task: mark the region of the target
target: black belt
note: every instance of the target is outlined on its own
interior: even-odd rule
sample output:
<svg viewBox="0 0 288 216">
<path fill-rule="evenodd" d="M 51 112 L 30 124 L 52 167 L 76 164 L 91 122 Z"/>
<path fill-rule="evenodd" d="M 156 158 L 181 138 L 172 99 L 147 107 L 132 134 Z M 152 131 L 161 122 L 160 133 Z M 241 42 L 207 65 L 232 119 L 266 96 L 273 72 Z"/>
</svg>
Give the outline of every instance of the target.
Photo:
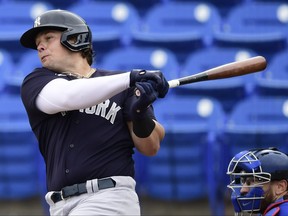
<svg viewBox="0 0 288 216">
<path fill-rule="evenodd" d="M 67 186 L 62 189 L 62 190 L 58 192 L 54 192 L 51 196 L 52 201 L 55 203 L 56 203 L 66 198 L 74 196 L 77 196 L 81 194 L 87 193 L 86 184 L 87 183 L 81 183 L 79 184 L 75 184 L 71 186 Z M 100 190 L 104 189 L 111 188 L 115 187 L 116 183 L 112 178 L 106 178 L 104 179 L 98 179 L 98 189 Z"/>
</svg>

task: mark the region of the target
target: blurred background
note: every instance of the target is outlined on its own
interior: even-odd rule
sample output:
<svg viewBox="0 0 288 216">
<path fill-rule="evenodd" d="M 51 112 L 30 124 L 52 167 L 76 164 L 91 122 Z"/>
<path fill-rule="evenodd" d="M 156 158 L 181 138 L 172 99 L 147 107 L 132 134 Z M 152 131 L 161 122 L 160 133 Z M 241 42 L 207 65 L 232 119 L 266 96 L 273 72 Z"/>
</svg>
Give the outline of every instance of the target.
<svg viewBox="0 0 288 216">
<path fill-rule="evenodd" d="M 288 30 L 288 3 L 284 0 L 130 0 L 121 1 L 103 0 L 0 0 L 0 182 L 0 215 L 48 215 L 48 209 L 44 201 L 45 189 L 45 167 L 34 136 L 31 131 L 25 111 L 20 98 L 20 86 L 24 77 L 36 67 L 40 66 L 36 52 L 22 48 L 18 40 L 23 32 L 32 27 L 35 17 L 48 9 L 67 9 L 80 15 L 86 20 L 93 33 L 93 44 L 96 56 L 93 66 L 97 68 L 130 70 L 135 68 L 158 69 L 164 72 L 168 80 L 196 73 L 234 61 L 238 61 L 260 55 L 266 58 L 268 65 L 264 71 L 244 76 L 214 81 L 201 82 L 171 89 L 166 97 L 155 102 L 155 110 L 157 118 L 166 128 L 166 136 L 156 157 L 144 157 L 135 151 L 137 189 L 141 202 L 143 215 L 233 215 L 233 208 L 230 202 L 230 194 L 226 187 L 229 181 L 226 171 L 230 159 L 241 150 L 274 146 L 287 153 L 288 143 L 288 52 L 287 46 Z"/>
</svg>

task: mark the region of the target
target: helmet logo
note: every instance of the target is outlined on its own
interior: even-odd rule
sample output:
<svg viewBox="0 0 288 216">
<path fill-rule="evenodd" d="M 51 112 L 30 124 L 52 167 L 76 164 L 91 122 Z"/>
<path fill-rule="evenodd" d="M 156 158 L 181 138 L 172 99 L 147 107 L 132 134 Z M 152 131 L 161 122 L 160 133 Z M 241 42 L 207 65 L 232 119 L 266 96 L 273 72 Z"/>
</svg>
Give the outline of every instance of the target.
<svg viewBox="0 0 288 216">
<path fill-rule="evenodd" d="M 41 25 L 40 21 L 41 17 L 40 16 L 36 18 L 34 22 L 34 27 L 40 26 Z"/>
</svg>

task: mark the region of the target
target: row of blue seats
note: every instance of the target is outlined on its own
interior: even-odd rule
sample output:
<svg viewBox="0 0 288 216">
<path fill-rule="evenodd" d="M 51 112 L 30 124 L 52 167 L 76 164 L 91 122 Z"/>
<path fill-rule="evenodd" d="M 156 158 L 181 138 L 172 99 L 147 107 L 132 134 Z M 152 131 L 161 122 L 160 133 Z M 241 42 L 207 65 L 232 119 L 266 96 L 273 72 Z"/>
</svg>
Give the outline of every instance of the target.
<svg viewBox="0 0 288 216">
<path fill-rule="evenodd" d="M 10 96 L 1 94 L 0 101 L 1 106 L 0 107 L 0 199 L 22 199 L 39 195 L 40 189 L 40 185 L 38 176 L 38 166 L 39 162 L 37 158 L 38 152 L 38 147 L 36 139 L 31 130 L 28 120 L 28 118 L 21 100 L 19 96 Z"/>
<path fill-rule="evenodd" d="M 239 48 L 238 47 L 230 48 L 214 47 L 204 48 L 194 52 L 187 56 L 187 60 L 184 64 L 180 64 L 177 59 L 176 54 L 169 50 L 156 47 L 133 47 L 129 47 L 116 49 L 109 52 L 102 57 L 102 61 L 98 61 L 97 57 L 93 66 L 97 68 L 102 68 L 112 70 L 122 70 L 127 71 L 137 68 L 142 68 L 150 70 L 159 70 L 163 71 L 167 79 L 170 80 L 198 73 L 231 62 L 244 60 L 253 57 L 258 56 L 258 54 L 252 50 Z M 205 95 L 215 97 L 221 101 L 225 111 L 229 112 L 237 102 L 250 95 L 256 94 L 263 95 L 288 95 L 288 68 L 287 66 L 288 48 L 283 51 L 275 54 L 271 60 L 267 62 L 267 68 L 263 71 L 256 73 L 243 76 L 226 79 L 201 82 L 182 86 L 170 90 L 173 94 L 182 95 Z M 23 53 L 19 62 L 15 63 L 12 58 L 10 53 L 4 50 L 0 50 L 0 67 L 2 72 L 0 75 L 0 91 L 8 93 L 20 93 L 20 86 L 24 77 L 35 68 L 41 66 L 36 51 L 30 51 Z"/>
<path fill-rule="evenodd" d="M 237 4 L 255 2 L 272 2 L 272 0 L 136 0 L 138 1 L 132 0 L 122 0 L 120 1 L 116 1 L 119 2 L 128 3 L 133 5 L 135 7 L 141 12 L 145 12 L 144 13 L 156 4 L 165 4 L 173 2 L 200 2 L 212 4 L 219 8 L 219 10 L 231 7 L 237 5 Z M 94 1 L 101 2 L 106 1 L 117 2 L 114 0 L 76 0 L 72 2 L 69 0 L 64 0 L 60 1 L 56 0 L 26 0 L 24 1 L 33 2 L 38 2 L 40 1 L 51 5 L 56 8 L 66 9 L 72 4 L 77 3 L 88 4 Z M 0 3 L 3 3 L 11 1 L 17 2 L 22 1 L 23 3 L 23 0 L 0 0 Z M 285 0 L 276 0 L 274 1 L 281 2 L 285 2 Z"/>
<path fill-rule="evenodd" d="M 209 2 L 195 1 L 169 1 L 169 3 L 159 3 L 150 8 L 145 15 L 140 15 L 135 6 L 126 2 L 104 1 L 88 1 L 85 4 L 80 1 L 68 5 L 67 9 L 80 15 L 86 20 L 92 29 L 95 46 L 98 50 L 119 46 L 119 43 L 126 45 L 131 43 L 144 46 L 153 45 L 164 46 L 183 54 L 183 59 L 187 53 L 200 47 L 206 46 L 214 43 L 224 46 L 233 46 L 237 45 L 252 48 L 264 54 L 280 50 L 287 46 L 287 38 L 288 34 L 287 27 L 287 4 L 280 2 L 263 2 L 257 1 L 249 2 L 243 2 L 232 7 L 226 17 L 222 17 L 217 7 Z M 8 44 L 4 42 L 18 40 L 21 34 L 30 27 L 33 22 L 34 18 L 45 10 L 55 8 L 46 2 L 41 5 L 32 5 L 28 2 L 10 1 L 6 1 L 0 5 L 0 19 L 3 23 L 1 35 L 2 45 L 11 47 L 11 43 Z M 18 10 L 17 14 L 9 12 L 13 10 Z M 16 2 L 19 4 L 17 9 Z"/>
</svg>

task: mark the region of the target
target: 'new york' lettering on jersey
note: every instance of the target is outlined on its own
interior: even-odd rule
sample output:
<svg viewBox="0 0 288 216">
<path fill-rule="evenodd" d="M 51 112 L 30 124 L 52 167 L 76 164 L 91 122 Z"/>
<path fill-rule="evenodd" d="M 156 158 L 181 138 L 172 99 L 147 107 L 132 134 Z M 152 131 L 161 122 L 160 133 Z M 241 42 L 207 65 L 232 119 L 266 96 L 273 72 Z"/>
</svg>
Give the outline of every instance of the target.
<svg viewBox="0 0 288 216">
<path fill-rule="evenodd" d="M 112 125 L 113 124 L 114 124 L 115 119 L 117 114 L 121 109 L 120 105 L 119 107 L 114 101 L 112 104 L 110 108 L 108 109 L 110 102 L 110 100 L 106 100 L 106 101 L 94 106 L 90 107 L 91 108 L 81 109 L 79 110 L 80 112 L 92 115 L 97 115 L 102 117 L 110 121 Z"/>
</svg>

